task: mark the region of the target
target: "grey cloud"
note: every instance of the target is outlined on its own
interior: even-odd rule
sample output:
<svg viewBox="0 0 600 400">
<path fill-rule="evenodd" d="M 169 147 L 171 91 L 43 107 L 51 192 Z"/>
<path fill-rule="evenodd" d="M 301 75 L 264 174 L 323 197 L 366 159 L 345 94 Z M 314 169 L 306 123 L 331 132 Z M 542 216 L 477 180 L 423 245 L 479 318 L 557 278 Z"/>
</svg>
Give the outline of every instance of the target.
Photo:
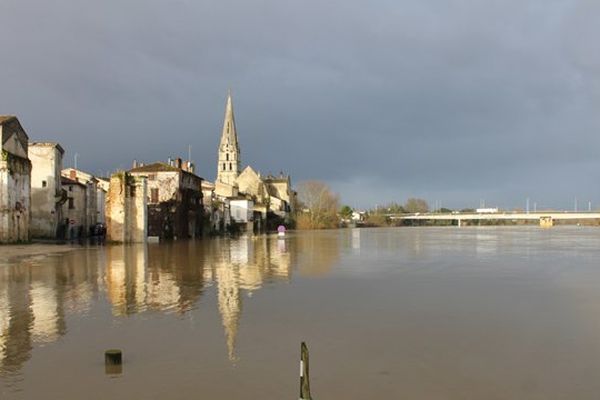
<svg viewBox="0 0 600 400">
<path fill-rule="evenodd" d="M 266 173 L 287 170 L 296 181 L 311 178 L 326 180 L 339 189 L 345 201 L 364 206 L 419 195 L 457 208 L 482 198 L 510 207 L 521 205 L 525 196 L 539 198 L 550 206 L 569 207 L 574 196 L 591 199 L 600 207 L 598 177 L 600 66 L 597 22 L 600 8 L 594 1 L 441 1 L 330 1 L 189 1 L 139 0 L 98 2 L 75 0 L 5 0 L 0 7 L 0 40 L 2 45 L 0 113 L 16 113 L 32 137 L 59 140 L 71 154 L 80 153 L 81 166 L 94 172 L 128 166 L 133 158 L 149 161 L 185 153 L 190 143 L 202 176 L 213 179 L 226 90 L 232 88 L 243 161 Z"/>
</svg>

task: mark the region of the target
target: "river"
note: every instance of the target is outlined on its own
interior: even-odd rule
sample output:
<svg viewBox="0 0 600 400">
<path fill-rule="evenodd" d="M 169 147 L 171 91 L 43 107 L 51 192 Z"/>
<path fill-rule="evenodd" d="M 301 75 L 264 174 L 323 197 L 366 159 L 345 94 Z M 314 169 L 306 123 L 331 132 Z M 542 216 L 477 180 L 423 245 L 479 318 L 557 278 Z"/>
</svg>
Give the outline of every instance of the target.
<svg viewBox="0 0 600 400">
<path fill-rule="evenodd" d="M 598 399 L 600 387 L 600 228 L 560 227 L 549 229 L 534 227 L 475 227 L 354 229 L 311 232 L 290 232 L 284 240 L 273 236 L 210 239 L 162 244 L 78 248 L 68 252 L 0 260 L 0 399 L 298 399 L 300 342 L 305 340 L 310 350 L 311 389 L 315 399 Z M 104 350 L 111 348 L 123 349 L 124 366 L 121 374 L 105 373 Z"/>
</svg>

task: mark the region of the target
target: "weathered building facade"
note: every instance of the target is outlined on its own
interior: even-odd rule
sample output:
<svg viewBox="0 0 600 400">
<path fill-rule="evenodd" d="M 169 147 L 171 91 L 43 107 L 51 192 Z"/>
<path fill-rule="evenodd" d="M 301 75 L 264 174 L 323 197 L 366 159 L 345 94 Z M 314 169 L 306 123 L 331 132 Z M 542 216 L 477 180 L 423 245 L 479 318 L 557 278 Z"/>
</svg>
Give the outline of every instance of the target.
<svg viewBox="0 0 600 400">
<path fill-rule="evenodd" d="M 148 231 L 147 194 L 147 181 L 145 176 L 133 176 L 126 172 L 119 172 L 111 176 L 108 194 L 107 195 L 105 217 L 106 215 L 107 240 L 114 242 L 127 243 L 143 242 L 147 241 Z"/>
<path fill-rule="evenodd" d="M 66 196 L 66 200 L 62 205 L 62 214 L 64 218 L 64 223 L 62 224 L 58 234 L 58 237 L 71 240 L 88 236 L 89 227 L 87 222 L 88 218 L 87 198 L 89 189 L 87 185 L 76 180 L 63 176 L 61 178 L 61 184 Z"/>
<path fill-rule="evenodd" d="M 269 196 L 269 210 L 281 217 L 286 218 L 295 211 L 296 196 L 296 192 L 292 189 L 290 175 L 285 175 L 281 172 L 279 176 L 273 176 L 269 175 L 263 179 Z"/>
<path fill-rule="evenodd" d="M 193 173 L 193 166 L 189 161 L 184 164 L 181 158 L 167 163 L 159 162 L 134 168 L 128 171 L 133 177 L 147 177 L 148 187 L 148 235 L 158 237 L 162 239 L 175 239 L 192 238 L 203 235 L 204 209 L 202 201 L 202 178 Z"/>
<path fill-rule="evenodd" d="M 97 186 L 97 216 L 98 214 L 97 221 L 100 224 L 105 225 L 106 221 L 105 211 L 106 207 L 106 199 L 109 189 L 110 185 L 110 181 L 108 178 L 100 177 L 96 177 L 97 181 L 98 179 Z"/>
<path fill-rule="evenodd" d="M 30 233 L 33 238 L 43 238 L 54 239 L 60 236 L 60 232 L 66 227 L 65 220 L 63 216 L 63 204 L 67 201 L 66 192 L 62 190 L 61 177 L 64 150 L 58 143 L 40 142 L 29 143 L 28 153 L 32 168 L 31 173 L 31 212 Z"/>
<path fill-rule="evenodd" d="M 29 240 L 30 219 L 31 211 L 30 207 L 31 195 L 31 163 L 28 158 L 28 137 L 17 118 L 13 116 L 0 116 L 0 131 L 1 143 L 0 166 L 0 243 L 11 243 Z"/>
<path fill-rule="evenodd" d="M 85 219 L 83 223 L 84 227 L 84 234 L 89 235 L 100 219 L 104 219 L 104 210 L 100 210 L 98 203 L 104 204 L 105 193 L 103 189 L 99 188 L 97 179 L 93 175 L 77 169 L 72 168 L 62 169 L 62 176 L 85 185 L 86 189 L 85 196 Z"/>
<path fill-rule="evenodd" d="M 202 180 L 202 186 L 201 184 L 203 196 L 202 200 L 204 208 L 205 223 L 208 233 L 215 234 L 223 231 L 227 225 L 231 223 L 230 207 L 228 199 L 216 195 L 215 184 L 207 181 Z"/>
</svg>

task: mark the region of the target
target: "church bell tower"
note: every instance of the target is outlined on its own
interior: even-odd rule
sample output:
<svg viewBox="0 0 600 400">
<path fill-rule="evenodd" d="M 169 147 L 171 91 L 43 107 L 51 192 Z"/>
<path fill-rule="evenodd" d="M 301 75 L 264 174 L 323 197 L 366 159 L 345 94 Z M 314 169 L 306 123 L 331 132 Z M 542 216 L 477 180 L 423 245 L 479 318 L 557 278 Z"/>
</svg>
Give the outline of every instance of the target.
<svg viewBox="0 0 600 400">
<path fill-rule="evenodd" d="M 225 113 L 224 122 L 218 154 L 217 181 L 231 185 L 234 185 L 235 181 L 239 174 L 240 166 L 240 152 L 237 135 L 234 116 L 231 93 L 229 91 L 227 99 Z"/>
</svg>

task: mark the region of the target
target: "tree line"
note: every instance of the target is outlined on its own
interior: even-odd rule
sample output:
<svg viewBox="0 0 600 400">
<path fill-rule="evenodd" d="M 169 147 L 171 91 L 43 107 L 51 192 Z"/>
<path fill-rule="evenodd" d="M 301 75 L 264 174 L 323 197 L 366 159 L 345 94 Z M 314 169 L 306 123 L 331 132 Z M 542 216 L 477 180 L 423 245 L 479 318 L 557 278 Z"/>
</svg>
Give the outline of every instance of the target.
<svg viewBox="0 0 600 400">
<path fill-rule="evenodd" d="M 328 185 L 320 181 L 311 180 L 300 183 L 297 188 L 296 225 L 297 229 L 319 229 L 338 228 L 342 223 L 351 221 L 354 211 L 349 205 L 340 206 L 339 195 L 331 190 Z M 392 202 L 366 211 L 363 216 L 365 223 L 376 225 L 389 225 L 388 214 L 417 213 L 429 212 L 430 208 L 426 200 L 418 198 L 410 198 L 403 204 Z M 450 212 L 451 210 L 442 209 L 441 212 Z"/>
</svg>

